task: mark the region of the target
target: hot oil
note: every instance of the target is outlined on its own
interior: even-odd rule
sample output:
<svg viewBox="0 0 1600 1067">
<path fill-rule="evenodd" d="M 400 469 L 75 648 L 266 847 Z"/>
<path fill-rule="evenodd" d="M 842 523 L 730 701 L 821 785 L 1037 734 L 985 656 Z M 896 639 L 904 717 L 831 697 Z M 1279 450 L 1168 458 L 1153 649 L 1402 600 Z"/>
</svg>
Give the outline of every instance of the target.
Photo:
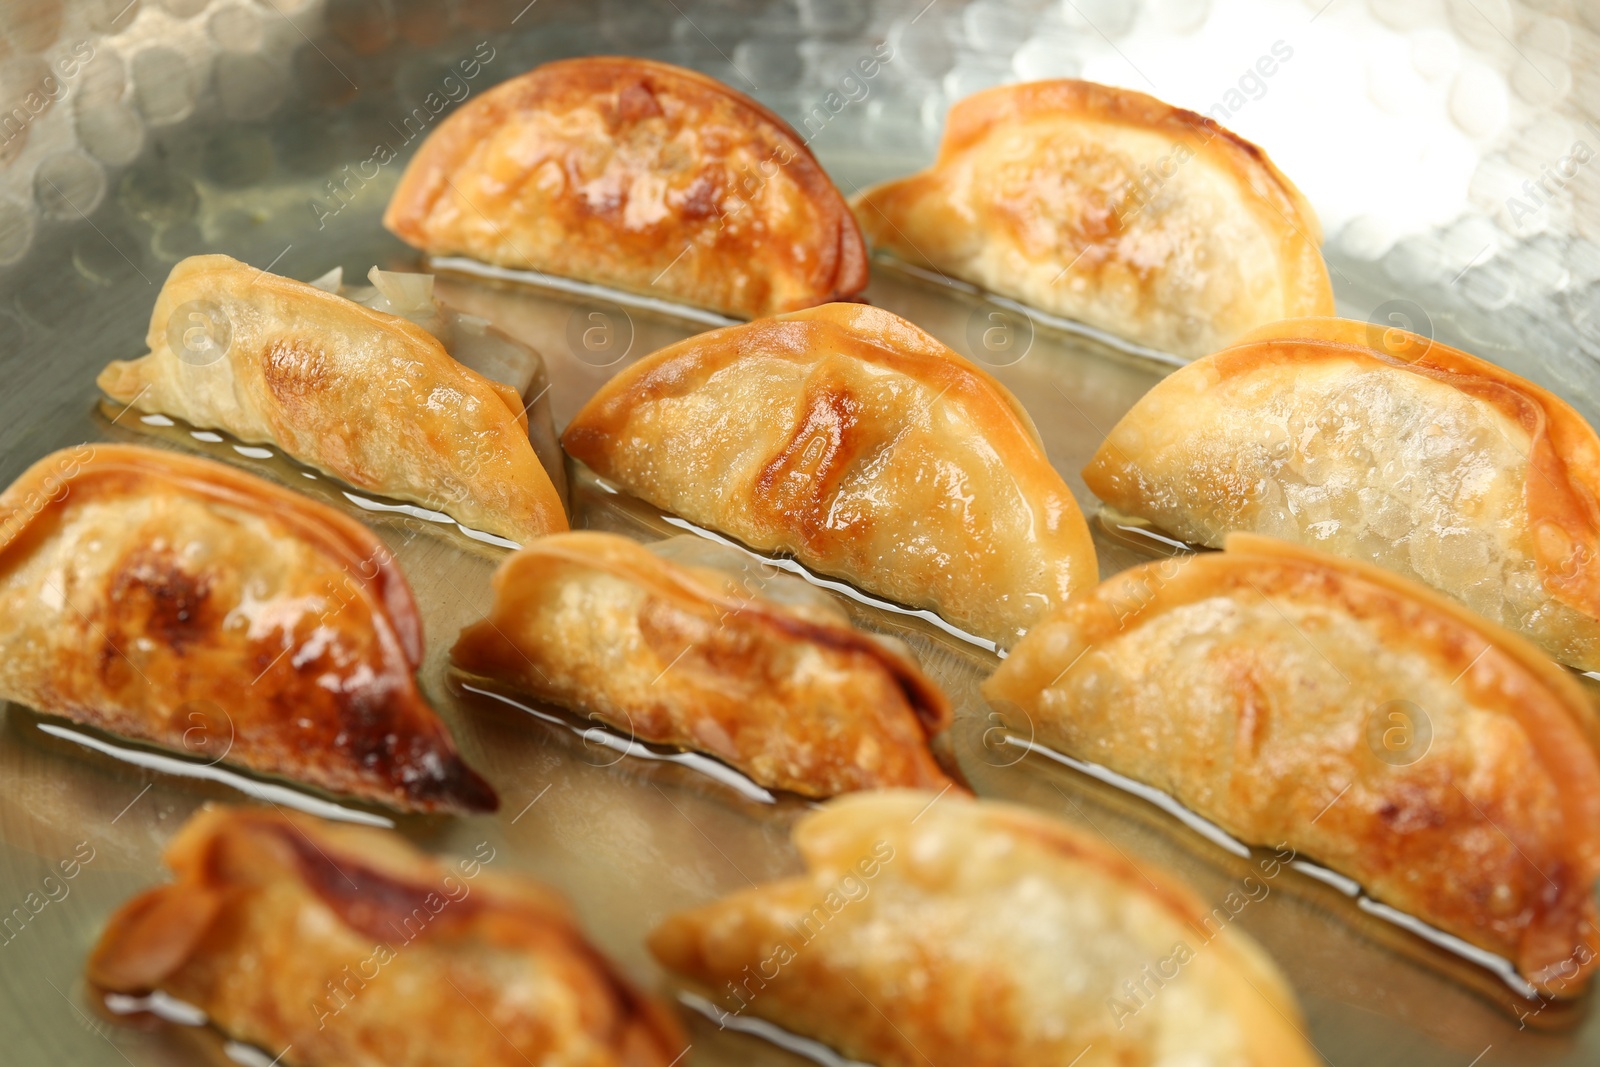
<svg viewBox="0 0 1600 1067">
<path fill-rule="evenodd" d="M 513 541 L 462 525 L 446 513 L 350 486 L 333 476 L 297 461 L 275 446 L 247 444 L 223 432 L 193 427 L 182 420 L 158 413 L 148 413 L 101 399 L 95 420 L 108 440 L 145 445 L 157 444 L 226 463 L 301 493 L 379 529 L 404 531 L 407 537 L 422 533 L 442 539 L 465 551 L 498 556 L 496 551 L 516 547 Z"/>
<path fill-rule="evenodd" d="M 716 762 L 630 741 L 615 731 L 453 672 L 447 652 L 461 628 L 482 618 L 491 603 L 490 576 L 506 551 L 414 506 L 361 494 L 272 450 L 178 424 L 150 424 L 114 405 L 62 430 L 62 440 L 135 440 L 205 454 L 307 493 L 369 523 L 392 549 L 417 594 L 427 644 L 420 685 L 455 734 L 465 759 L 497 786 L 503 806 L 494 817 L 395 820 L 398 830 L 437 854 L 493 849 L 492 869 L 530 874 L 564 892 L 595 942 L 640 981 L 672 998 L 679 992 L 643 949 L 644 937 L 665 915 L 801 870 L 788 833 L 811 803 L 767 792 Z M 1519 1062 L 1550 1061 L 1574 1050 L 1578 1027 L 1594 1027 L 1585 1004 L 1543 1004 L 1518 997 L 1502 979 L 1365 910 L 1337 879 L 1278 853 L 1223 841 L 1126 789 L 1029 748 L 1027 731 L 984 702 L 977 686 L 1000 664 L 999 652 L 924 614 L 876 601 L 784 559 L 758 559 L 753 566 L 784 569 L 831 596 L 856 625 L 903 640 L 956 706 L 956 725 L 941 743 L 978 794 L 1030 805 L 1102 834 L 1135 863 L 1170 869 L 1190 884 L 1223 924 L 1256 937 L 1286 974 L 1305 1012 L 1305 1033 L 1332 1063 L 1465 1064 L 1489 1046 Z M 47 721 L 11 708 L 0 742 L 0 821 L 9 854 L 47 860 L 85 834 L 101 843 L 103 864 L 89 867 L 78 913 L 40 943 L 70 944 L 78 960 L 115 904 L 163 878 L 159 849 L 200 802 L 244 798 L 226 783 L 195 784 L 38 731 Z M 982 366 L 1017 395 L 1037 426 L 1045 449 L 1090 519 L 1103 576 L 1188 548 L 1120 516 L 1102 514 L 1078 474 L 1116 420 L 1171 368 L 1082 336 L 1035 324 L 1022 350 L 986 348 L 984 331 L 1017 324 L 1014 311 L 961 288 L 941 286 L 891 270 L 876 271 L 869 299 L 907 317 Z M 708 325 L 598 297 L 441 275 L 438 294 L 461 311 L 482 316 L 542 352 L 550 377 L 549 405 L 558 428 L 617 370 Z M 574 463 L 571 482 L 574 527 L 609 530 L 645 541 L 684 535 L 721 539 L 623 494 Z M 697 1064 L 803 1063 L 772 1043 L 684 1010 Z M 192 1039 L 140 1043 L 141 1063 L 192 1063 Z"/>
<path fill-rule="evenodd" d="M 691 775 L 699 775 L 715 785 L 710 788 L 731 803 L 737 802 L 773 806 L 783 803 L 790 806 L 801 798 L 769 791 L 733 767 L 705 754 L 642 741 L 601 721 L 595 716 L 584 716 L 507 689 L 490 680 L 456 674 L 452 679 L 453 687 L 463 701 L 476 707 L 485 715 L 504 714 L 507 710 L 524 714 L 557 732 L 549 743 L 571 746 L 573 737 L 582 743 L 580 758 L 596 767 L 614 767 L 625 759 L 645 763 L 656 762 L 688 771 L 689 775 L 672 775 L 682 788 L 706 787 L 708 783 L 690 782 Z M 559 732 L 565 730 L 571 737 L 562 737 Z"/>
<path fill-rule="evenodd" d="M 219 800 L 231 801 L 240 796 L 262 803 L 293 809 L 319 818 L 387 828 L 395 826 L 395 818 L 379 809 L 335 799 L 301 783 L 251 771 L 226 763 L 228 738 L 221 738 L 215 758 L 201 753 L 179 755 L 160 747 L 137 743 L 78 724 L 38 717 L 32 726 L 51 740 L 155 774 L 200 783 L 211 783 L 220 788 L 196 787 Z M 21 728 L 30 714 L 21 711 L 13 721 Z"/>
</svg>

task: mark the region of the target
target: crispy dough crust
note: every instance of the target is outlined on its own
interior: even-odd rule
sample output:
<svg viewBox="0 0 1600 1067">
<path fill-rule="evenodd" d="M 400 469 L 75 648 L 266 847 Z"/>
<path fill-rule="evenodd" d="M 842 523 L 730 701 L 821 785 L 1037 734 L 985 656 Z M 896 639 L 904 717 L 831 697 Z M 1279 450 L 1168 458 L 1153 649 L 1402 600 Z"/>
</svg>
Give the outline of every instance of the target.
<svg viewBox="0 0 1600 1067">
<path fill-rule="evenodd" d="M 402 1067 L 450 1061 L 494 1066 L 556 1061 L 620 1067 L 666 1067 L 686 1042 L 669 1010 L 639 991 L 583 938 L 564 902 L 539 884 L 486 870 L 478 859 L 449 865 L 418 852 L 394 832 L 338 825 L 284 812 L 207 806 L 168 845 L 165 858 L 176 879 L 130 899 L 114 914 L 87 962 L 88 980 L 103 990 L 141 995 L 158 989 L 201 1008 L 225 1034 L 275 1050 L 288 1047 L 284 1061 L 305 1067 Z M 487 1026 L 474 1008 L 497 1021 Z"/>
<path fill-rule="evenodd" d="M 673 564 L 627 538 L 604 533 L 577 532 L 545 538 L 508 558 L 494 575 L 495 603 L 487 618 L 464 629 L 451 654 L 458 668 L 490 676 L 599 717 L 646 740 L 709 752 L 740 768 L 761 784 L 820 798 L 852 790 L 897 785 L 939 789 L 951 782 L 928 749 L 928 741 L 951 723 L 949 702 L 909 656 L 872 639 L 838 618 L 785 606 L 735 588 L 722 576 Z M 605 576 L 628 583 L 625 591 L 599 579 Z"/>
<path fill-rule="evenodd" d="M 1298 1010 L 1282 978 L 1258 946 L 1231 927 L 1206 938 L 1208 911 L 1192 893 L 1162 872 L 1135 866 L 1106 844 L 1037 813 L 1003 803 L 901 789 L 838 797 L 797 824 L 793 837 L 808 870 L 798 877 L 761 885 L 666 919 L 650 934 L 649 947 L 662 963 L 702 987 L 727 1010 L 760 1016 L 827 1043 L 848 1057 L 895 1067 L 925 1064 L 924 1050 L 973 1067 L 1069 1061 L 1091 1043 L 1108 1063 L 1148 1063 L 1178 1038 L 1197 1063 L 1308 1067 L 1317 1061 L 1298 1034 Z M 1107 1010 L 1179 943 L 1191 947 L 1203 941 L 1170 989 L 1153 998 L 1133 1017 Z"/>
<path fill-rule="evenodd" d="M 865 245 L 849 207 L 798 135 L 777 115 L 722 83 L 684 68 L 637 58 L 596 56 L 551 62 L 510 80 L 465 104 L 431 134 L 407 168 L 385 214 L 384 225 L 408 243 L 436 255 L 462 254 L 502 266 L 549 272 L 667 298 L 749 318 L 855 296 L 868 283 Z"/>
<path fill-rule="evenodd" d="M 462 761 L 446 727 L 420 693 L 412 676 L 422 657 L 421 623 L 409 586 L 384 544 L 359 523 L 292 492 L 215 462 L 135 446 L 98 444 L 57 452 L 37 462 L 0 495 L 0 597 L 15 622 L 0 638 L 0 693 L 34 708 L 177 749 L 189 748 L 196 724 L 209 731 L 204 755 L 216 756 L 224 740 L 231 762 L 405 809 L 489 812 L 499 804 L 491 787 Z"/>
<path fill-rule="evenodd" d="M 113 400 L 226 431 L 244 441 L 276 445 L 295 458 L 361 488 L 442 510 L 470 526 L 520 542 L 569 527 L 559 495 L 529 442 L 527 415 L 515 390 L 480 375 L 454 360 L 434 337 L 415 324 L 296 280 L 259 271 L 224 255 L 193 256 L 175 265 L 157 299 L 146 338 L 150 353 L 133 361 L 113 361 L 100 373 L 98 384 Z M 168 322 L 177 309 L 195 300 L 217 305 L 232 325 L 231 347 L 216 363 L 200 366 L 183 361 L 169 346 Z"/>
<path fill-rule="evenodd" d="M 641 498 L 689 519 L 730 533 L 758 550 L 791 552 L 806 565 L 902 603 L 929 608 L 977 635 L 1007 644 L 1045 611 L 1097 577 L 1093 544 L 1075 500 L 1044 454 L 1035 429 L 1013 396 L 993 378 L 905 320 L 874 307 L 834 304 L 699 335 L 655 353 L 619 373 L 575 416 L 562 437 L 568 453 Z M 940 488 L 958 476 L 960 486 Z"/>
<path fill-rule="evenodd" d="M 1600 869 L 1600 726 L 1583 690 L 1530 643 L 1408 579 L 1375 566 L 1252 535 L 1233 534 L 1225 551 L 1148 564 L 1117 574 L 1034 630 L 983 687 L 989 699 L 1013 702 L 1032 718 L 1047 743 L 1069 741 L 1052 719 L 1071 717 L 1076 751 L 1143 780 L 1161 774 L 1158 784 L 1248 842 L 1275 844 L 1287 827 L 1289 845 L 1359 880 L 1375 896 L 1482 947 L 1510 958 L 1529 981 L 1550 993 L 1574 995 L 1600 958 L 1591 888 Z M 1293 623 L 1283 608 L 1308 603 L 1343 615 L 1369 630 L 1377 644 L 1411 658 L 1446 689 L 1460 688 L 1473 714 L 1504 717 L 1524 736 L 1542 781 L 1535 787 L 1500 766 L 1515 755 L 1504 743 L 1476 742 L 1483 728 L 1449 707 L 1433 706 L 1428 750 L 1412 763 L 1385 769 L 1362 749 L 1333 739 L 1360 735 L 1363 717 L 1392 697 L 1393 678 L 1332 646 L 1311 645 L 1345 683 L 1341 715 L 1295 737 L 1302 717 L 1326 716 L 1330 697 L 1311 679 L 1280 672 L 1244 647 L 1214 647 L 1203 661 L 1232 688 L 1226 706 L 1212 706 L 1194 690 L 1117 701 L 1128 724 L 1168 712 L 1192 749 L 1168 750 L 1159 768 L 1101 731 L 1098 709 L 1074 707 L 1069 666 L 1099 649 L 1111 672 L 1131 669 L 1116 651 L 1125 638 L 1179 610 L 1220 598 L 1277 605 L 1276 620 L 1299 641 L 1318 623 Z M 1213 751 L 1187 723 L 1201 714 L 1237 717 L 1237 742 L 1229 752 Z M 1312 820 L 1332 793 L 1356 784 L 1330 818 Z M 1497 892 L 1521 892 L 1513 908 L 1490 906 Z M 1325 739 L 1320 751 L 1292 751 L 1312 735 Z M 1479 834 L 1506 855 L 1468 843 Z M 1486 829 L 1484 810 L 1500 813 L 1495 827 Z M 1085 672 L 1101 669 L 1095 659 L 1083 659 Z"/>
<path fill-rule="evenodd" d="M 1191 387 L 1195 380 L 1214 384 L 1279 370 L 1288 375 L 1323 362 L 1352 361 L 1361 366 L 1388 368 L 1438 382 L 1488 404 L 1528 438 L 1529 473 L 1522 487 L 1532 548 L 1542 582 L 1551 597 L 1600 624 L 1600 438 L 1575 409 L 1555 394 L 1499 366 L 1449 346 L 1399 330 L 1334 318 L 1305 318 L 1271 324 L 1250 333 L 1231 346 L 1178 371 L 1156 386 L 1146 398 Z M 1141 402 L 1126 415 L 1082 472 L 1087 484 L 1098 496 L 1127 513 L 1139 514 L 1142 506 L 1134 488 L 1138 453 L 1116 442 L 1120 431 L 1141 421 Z M 1580 661 L 1583 669 L 1600 669 L 1600 662 Z"/>
<path fill-rule="evenodd" d="M 1334 318 L 1311 318 L 1274 323 L 1250 334 L 1215 359 L 1224 376 L 1244 374 L 1268 362 L 1323 358 L 1351 352 L 1440 381 L 1490 403 L 1530 435 L 1530 463 L 1538 473 L 1525 481 L 1525 497 L 1544 583 L 1557 598 L 1592 617 L 1600 618 L 1600 436 L 1571 405 L 1554 393 L 1498 365 L 1455 348 L 1396 329 L 1385 330 L 1379 347 L 1371 344 L 1371 325 Z"/>
<path fill-rule="evenodd" d="M 853 200 L 854 211 L 872 242 L 909 261 L 945 272 L 1148 345 L 1192 357 L 1203 355 L 1250 326 L 1290 316 L 1332 314 L 1333 299 L 1326 266 L 1320 256 L 1321 227 L 1309 203 L 1260 149 L 1207 118 L 1134 91 L 1064 79 L 995 87 L 961 100 L 951 110 L 935 164 L 923 172 L 869 189 Z M 1275 298 L 1258 298 L 1206 288 L 1192 306 L 1169 306 L 1173 279 L 1204 289 L 1212 269 L 1188 259 L 1199 248 L 1215 259 L 1239 252 L 1205 244 L 1217 220 L 1170 212 L 1162 194 L 1204 195 L 1194 187 L 1166 186 L 1198 161 L 1229 182 L 1243 203 L 1238 225 L 1264 240 L 1275 262 Z M 982 253 L 1009 240 L 1020 258 L 1042 266 L 1049 282 L 1034 292 L 1014 269 L 978 263 Z M 1049 135 L 1036 133 L 1027 146 L 1041 161 L 1024 174 L 1029 160 L 991 146 L 1011 132 L 1044 122 L 1058 123 Z M 1142 204 L 1123 203 L 1130 183 L 1146 182 L 1178 146 L 1192 153 L 1161 176 Z M 1031 228 L 1041 220 L 1072 229 L 1072 248 L 1042 248 Z M 982 200 L 976 173 L 996 173 L 1008 167 L 1003 198 Z M 1076 150 L 1069 160 L 1044 154 L 1056 144 Z M 1089 279 L 1086 287 L 1058 285 L 1070 267 L 1074 280 Z M 1210 324 L 1199 330 L 1174 325 L 1186 317 Z M 1160 161 L 1136 158 L 1156 148 L 1167 151 Z M 1222 296 L 1223 307 L 1200 302 Z"/>
</svg>

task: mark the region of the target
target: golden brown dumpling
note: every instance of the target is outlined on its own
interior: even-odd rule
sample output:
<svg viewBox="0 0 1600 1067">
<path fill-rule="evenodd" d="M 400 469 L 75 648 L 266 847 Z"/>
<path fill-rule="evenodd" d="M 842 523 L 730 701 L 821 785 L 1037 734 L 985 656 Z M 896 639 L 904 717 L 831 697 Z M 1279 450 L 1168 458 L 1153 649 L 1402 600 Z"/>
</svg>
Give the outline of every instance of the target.
<svg viewBox="0 0 1600 1067">
<path fill-rule="evenodd" d="M 563 901 L 536 883 L 486 869 L 498 856 L 485 841 L 471 858 L 448 862 L 422 855 L 394 832 L 342 825 L 261 809 L 209 807 L 194 816 L 168 845 L 164 856 L 176 879 L 127 901 L 112 917 L 87 963 L 89 981 L 104 991 L 138 996 L 158 990 L 200 1009 L 221 1031 L 298 1067 L 408 1067 L 452 1063 L 489 1067 L 570 1064 L 586 1067 L 667 1067 L 683 1053 L 686 1041 L 668 1010 L 636 989 L 584 939 Z"/>
<path fill-rule="evenodd" d="M 465 312 L 435 296 L 435 276 L 430 273 L 382 270 L 374 265 L 365 276 L 369 284 L 347 283 L 339 266 L 308 284 L 347 298 L 373 310 L 401 317 L 419 326 L 436 339 L 456 362 L 481 376 L 508 399 L 515 397 L 536 456 L 565 505 L 567 498 L 564 455 L 561 450 L 549 398 L 552 383 L 543 355 L 526 341 L 497 326 L 509 311 L 503 300 L 497 304 L 496 321 Z M 460 298 L 464 291 L 459 283 L 451 290 Z"/>
<path fill-rule="evenodd" d="M 1261 950 L 1233 926 L 1212 927 L 1206 907 L 1185 888 L 1067 825 L 1007 804 L 895 789 L 833 799 L 796 826 L 793 837 L 808 869 L 797 878 L 761 885 L 665 920 L 650 936 L 650 949 L 666 966 L 696 982 L 728 1013 L 758 1015 L 878 1067 L 1066 1065 L 1116 1067 L 1308 1067 L 1319 1062 L 1298 1034 L 1297 1010 L 1283 980 Z"/>
<path fill-rule="evenodd" d="M 807 566 L 903 604 L 926 608 L 978 636 L 1005 645 L 1098 574 L 1093 545 L 1077 503 L 1046 457 L 1032 422 L 1013 396 L 994 379 L 910 323 L 878 308 L 835 304 L 699 335 L 655 353 L 617 374 L 569 423 L 562 440 L 569 454 L 635 495 L 687 519 L 729 533 L 757 550 L 791 553 Z"/>
<path fill-rule="evenodd" d="M 1600 765 L 1594 711 L 1574 682 L 1529 644 L 1407 580 L 1374 567 L 1249 535 L 1233 535 L 1226 551 L 1152 563 L 1117 575 L 1030 632 L 983 689 L 990 700 L 1020 707 L 1040 742 L 1161 789 L 1246 842 L 1287 846 L 1356 880 L 1376 897 L 1464 940 L 1509 958 L 1535 987 L 1572 996 L 1600 957 L 1592 890 L 1600 867 Z"/>
<path fill-rule="evenodd" d="M 897 785 L 939 789 L 950 783 L 929 750 L 929 739 L 949 725 L 950 705 L 907 652 L 852 627 L 840 612 L 772 600 L 725 570 L 675 563 L 627 538 L 605 533 L 576 532 L 544 538 L 508 557 L 494 576 L 495 602 L 487 617 L 464 630 L 450 655 L 459 668 L 496 679 L 599 718 L 641 739 L 708 752 L 728 762 L 762 785 L 819 797 L 859 789 Z"/>
<path fill-rule="evenodd" d="M 156 302 L 147 338 L 151 352 L 137 360 L 112 362 L 97 383 L 114 401 L 177 417 L 195 426 L 221 429 L 246 442 L 275 444 L 294 458 L 334 475 L 353 486 L 443 511 L 467 526 L 521 543 L 568 526 L 558 492 L 529 441 L 528 420 L 518 391 L 467 368 L 422 326 L 309 284 L 272 275 L 220 254 L 187 258 L 174 267 Z"/>
<path fill-rule="evenodd" d="M 584 57 L 548 63 L 508 81 L 466 103 L 431 134 L 411 161 L 387 209 L 383 223 L 401 239 L 433 255 L 463 255 L 497 266 L 545 272 L 682 302 L 747 319 L 853 296 L 868 283 L 863 237 L 842 197 L 796 133 L 771 111 L 714 79 L 668 64 L 628 57 Z"/>
<path fill-rule="evenodd" d="M 462 761 L 444 723 L 422 697 L 413 676 L 422 656 L 421 622 L 408 584 L 385 546 L 362 525 L 323 505 L 221 464 L 136 446 L 87 444 L 41 458 L 0 496 L 0 697 L 123 735 L 183 751 L 204 733 L 205 752 L 245 767 L 407 810 L 493 811 L 499 803 L 491 787 Z"/>
<path fill-rule="evenodd" d="M 1563 663 L 1600 671 L 1600 438 L 1566 402 L 1515 374 L 1453 348 L 1404 332 L 1334 318 L 1277 323 L 1175 373 L 1157 385 L 1120 421 L 1083 473 L 1089 488 L 1118 511 L 1143 518 L 1187 541 L 1215 547 L 1233 529 L 1265 534 L 1382 565 L 1446 593 L 1494 622 L 1521 633 Z"/>
<path fill-rule="evenodd" d="M 1156 349 L 1191 358 L 1206 354 L 1255 326 L 1287 317 L 1331 314 L 1334 306 L 1328 274 L 1319 251 L 1322 230 L 1310 205 L 1261 150 L 1207 119 L 1139 93 L 1076 80 L 1056 80 L 996 87 L 963 99 L 950 110 L 937 160 L 929 170 L 866 190 L 853 205 L 871 243 L 904 259 Z"/>
</svg>

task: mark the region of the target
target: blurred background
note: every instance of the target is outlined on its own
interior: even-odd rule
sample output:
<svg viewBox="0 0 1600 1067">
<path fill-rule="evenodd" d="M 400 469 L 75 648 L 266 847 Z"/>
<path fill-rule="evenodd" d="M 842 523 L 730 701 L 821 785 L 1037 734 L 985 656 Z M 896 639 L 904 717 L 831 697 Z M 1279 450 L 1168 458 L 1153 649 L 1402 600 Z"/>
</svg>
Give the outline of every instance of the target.
<svg viewBox="0 0 1600 1067">
<path fill-rule="evenodd" d="M 1209 115 L 1264 147 L 1319 210 L 1343 313 L 1433 332 L 1554 386 L 1600 422 L 1600 63 L 1600 0 L 649 0 L 12 0 L 0 23 L 0 318 L 30 337 L 59 330 L 77 301 L 134 278 L 158 285 L 171 262 L 198 250 L 226 250 L 262 265 L 292 244 L 277 268 L 306 278 L 339 257 L 341 230 L 372 224 L 415 144 L 414 108 L 442 114 L 473 93 L 546 60 L 598 50 L 646 55 L 700 69 L 752 94 L 793 122 L 845 189 L 910 170 L 932 158 L 949 104 L 981 88 L 1010 81 L 1073 75 L 1142 91 Z M 871 55 L 883 60 L 875 78 L 860 77 L 858 62 Z M 483 60 L 471 79 L 446 57 Z M 398 161 L 379 166 L 373 152 L 386 143 Z"/>
</svg>

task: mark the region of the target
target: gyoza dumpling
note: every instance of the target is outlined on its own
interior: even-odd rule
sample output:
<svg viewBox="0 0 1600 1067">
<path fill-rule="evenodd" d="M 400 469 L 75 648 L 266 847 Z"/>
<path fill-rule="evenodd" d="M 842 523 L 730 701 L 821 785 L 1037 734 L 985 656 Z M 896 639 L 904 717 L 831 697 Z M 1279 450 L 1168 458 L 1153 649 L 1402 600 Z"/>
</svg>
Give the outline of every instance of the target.
<svg viewBox="0 0 1600 1067">
<path fill-rule="evenodd" d="M 793 838 L 808 868 L 801 876 L 752 888 L 666 920 L 650 935 L 650 949 L 664 965 L 696 982 L 727 1012 L 759 1016 L 879 1067 L 927 1067 L 928 1062 L 975 1067 L 1183 1065 L 1191 1067 L 1308 1067 L 1319 1062 L 1296 1032 L 1298 1011 L 1284 982 L 1260 948 L 1231 925 L 1213 929 L 1207 908 L 1186 889 L 1144 866 L 1136 868 L 1107 844 L 1031 811 L 995 802 L 896 790 L 851 795 L 831 801 L 796 825 Z"/>
<path fill-rule="evenodd" d="M 300 1067 L 417 1067 L 448 1063 L 489 1067 L 568 1064 L 586 1067 L 669 1067 L 687 1044 L 670 1011 L 636 988 L 586 941 L 563 901 L 537 883 L 488 869 L 498 855 L 485 841 L 471 858 L 447 862 L 425 856 L 392 831 L 336 824 L 262 809 L 209 806 L 193 817 L 167 846 L 164 858 L 177 879 L 131 898 L 113 915 L 87 963 L 88 980 L 101 991 L 139 996 L 158 990 L 200 1009 L 218 1030 Z"/>
<path fill-rule="evenodd" d="M 89 443 L 42 458 L 0 495 L 0 697 L 109 731 L 183 751 L 203 739 L 205 755 L 407 810 L 493 811 L 499 802 L 490 786 L 463 762 L 446 727 L 420 693 L 413 675 L 422 658 L 421 622 L 409 587 L 386 547 L 363 525 L 304 497 L 218 463 L 141 447 Z"/>
<path fill-rule="evenodd" d="M 1089 488 L 1114 508 L 1150 521 L 1184 540 L 1215 547 L 1233 529 L 1266 534 L 1383 565 L 1456 598 L 1483 616 L 1527 637 L 1561 662 L 1600 671 L 1600 438 L 1566 402 L 1515 374 L 1445 345 L 1399 331 L 1334 318 L 1277 323 L 1164 379 L 1125 415 L 1083 473 Z"/>
<path fill-rule="evenodd" d="M 1075 590 L 1098 578 L 1093 545 L 1077 503 L 1046 457 L 1033 424 L 1016 399 L 993 378 L 908 322 L 878 308 L 835 304 L 702 334 L 654 353 L 617 374 L 570 422 L 562 438 L 568 453 L 638 497 L 693 521 L 731 534 L 755 549 L 791 553 L 805 565 L 906 605 L 928 608 L 978 636 L 1006 645 Z"/>
<path fill-rule="evenodd" d="M 710 752 L 763 785 L 818 797 L 859 789 L 897 785 L 939 789 L 950 783 L 929 750 L 929 739 L 949 725 L 950 705 L 906 650 L 853 628 L 840 611 L 772 599 L 723 569 L 674 563 L 626 537 L 576 531 L 544 538 L 508 557 L 494 576 L 495 600 L 488 616 L 464 630 L 450 655 L 458 668 L 505 681 L 545 699 L 587 712 L 641 739 Z"/>
<path fill-rule="evenodd" d="M 1331 314 L 1334 307 L 1316 215 L 1293 184 L 1255 147 L 1203 117 L 1135 92 L 1072 79 L 994 87 L 960 101 L 950 110 L 937 160 L 927 171 L 866 190 L 853 206 L 872 244 L 901 258 L 1157 349 L 1192 358 L 1208 353 L 1257 325 L 1288 317 Z"/>
<path fill-rule="evenodd" d="M 433 274 L 381 270 L 375 266 L 366 274 L 370 285 L 346 284 L 341 268 L 335 268 L 309 284 L 343 296 L 373 310 L 406 318 L 434 336 L 456 362 L 488 380 L 493 387 L 507 386 L 518 399 L 533 450 L 564 503 L 567 497 L 565 458 L 561 450 L 548 397 L 551 381 L 543 356 L 530 345 L 492 324 L 489 319 L 459 311 L 436 297 Z"/>
<path fill-rule="evenodd" d="M 1600 956 L 1592 891 L 1600 864 L 1600 762 L 1594 711 L 1570 677 L 1522 640 L 1390 571 L 1261 538 L 1234 534 L 1226 551 L 1148 564 L 1117 575 L 1031 631 L 983 688 L 990 700 L 1020 707 L 1039 742 L 1161 789 L 1246 842 L 1287 846 L 1356 880 L 1376 898 L 1512 961 L 1531 984 L 1555 995 L 1575 995 Z"/>
<path fill-rule="evenodd" d="M 686 69 L 633 57 L 584 57 L 549 63 L 509 80 L 464 104 L 429 136 L 408 166 L 386 212 L 383 224 L 403 240 L 433 255 L 463 255 L 494 265 L 565 276 L 750 318 L 853 296 L 867 285 L 864 241 L 846 203 L 798 135 L 774 113 L 718 81 Z"/>
<path fill-rule="evenodd" d="M 467 526 L 519 542 L 568 527 L 560 496 L 530 442 L 527 418 L 520 392 L 466 367 L 424 327 L 312 285 L 266 273 L 223 255 L 202 255 L 177 263 L 157 299 L 147 339 L 151 352 L 137 360 L 112 362 L 97 381 L 111 398 L 142 410 L 176 416 L 195 426 L 221 429 L 246 442 L 275 444 L 295 459 L 333 474 L 353 486 L 443 511 Z M 439 330 L 450 329 L 460 347 L 484 353 L 497 341 L 480 323 L 441 313 L 432 317 Z M 385 272 L 375 272 L 400 301 L 407 284 Z"/>
</svg>

